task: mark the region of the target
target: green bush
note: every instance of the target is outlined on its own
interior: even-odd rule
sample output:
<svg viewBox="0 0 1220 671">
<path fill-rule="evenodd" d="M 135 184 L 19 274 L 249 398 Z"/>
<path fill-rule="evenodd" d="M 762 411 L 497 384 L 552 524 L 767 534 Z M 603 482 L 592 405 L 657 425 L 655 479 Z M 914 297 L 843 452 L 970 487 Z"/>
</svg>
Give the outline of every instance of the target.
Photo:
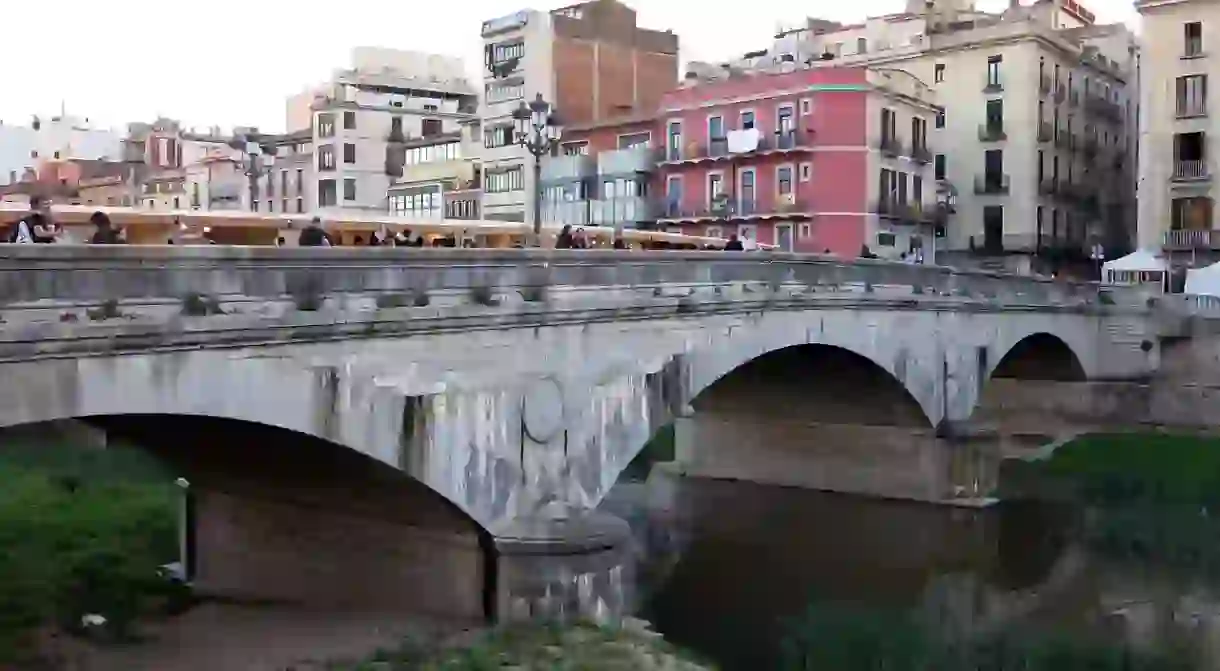
<svg viewBox="0 0 1220 671">
<path fill-rule="evenodd" d="M 122 638 L 130 635 L 130 626 L 155 597 L 163 596 L 170 586 L 156 574 L 159 566 L 177 558 L 177 516 L 179 491 L 158 471 L 129 458 L 120 451 L 55 449 L 27 453 L 6 447 L 0 451 L 0 558 L 0 652 L 0 660 L 21 654 L 31 632 L 38 626 L 55 623 L 71 631 L 80 629 L 82 615 L 99 614 L 107 619 L 103 633 Z M 109 465 L 90 470 L 90 464 L 104 462 Z"/>
</svg>

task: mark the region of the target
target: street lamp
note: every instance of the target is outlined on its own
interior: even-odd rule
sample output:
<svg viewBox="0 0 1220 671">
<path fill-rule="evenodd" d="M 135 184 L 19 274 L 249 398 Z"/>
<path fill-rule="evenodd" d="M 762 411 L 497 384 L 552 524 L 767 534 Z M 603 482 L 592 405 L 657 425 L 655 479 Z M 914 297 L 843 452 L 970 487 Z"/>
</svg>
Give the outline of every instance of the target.
<svg viewBox="0 0 1220 671">
<path fill-rule="evenodd" d="M 270 165 L 275 153 L 273 146 L 266 146 L 260 142 L 261 136 L 256 133 L 250 132 L 235 138 L 229 143 L 230 147 L 241 151 L 243 174 L 247 179 L 250 209 L 258 199 L 258 179 L 264 175 L 270 172 Z"/>
<path fill-rule="evenodd" d="M 522 102 L 512 115 L 515 122 L 515 138 L 517 143 L 525 148 L 534 157 L 533 172 L 533 228 L 534 246 L 541 246 L 541 157 L 552 152 L 562 134 L 562 126 L 556 111 L 539 93 L 534 100 L 527 104 Z"/>
</svg>

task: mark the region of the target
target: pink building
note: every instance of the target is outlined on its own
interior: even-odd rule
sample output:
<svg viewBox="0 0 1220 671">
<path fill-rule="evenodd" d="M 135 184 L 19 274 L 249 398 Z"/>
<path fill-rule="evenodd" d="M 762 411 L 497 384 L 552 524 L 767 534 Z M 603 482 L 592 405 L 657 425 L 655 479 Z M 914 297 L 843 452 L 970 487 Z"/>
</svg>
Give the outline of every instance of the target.
<svg viewBox="0 0 1220 671">
<path fill-rule="evenodd" d="M 663 98 L 660 119 L 663 153 L 653 188 L 662 201 L 657 224 L 692 234 L 719 236 L 737 235 L 787 250 L 855 256 L 864 246 L 885 257 L 920 249 L 935 233 L 935 183 L 927 137 L 936 113 L 929 88 L 906 72 L 858 67 L 821 67 L 778 74 L 732 77 L 675 90 Z"/>
<path fill-rule="evenodd" d="M 935 175 L 927 139 L 937 111 L 929 87 L 903 70 L 827 65 L 777 74 L 755 74 L 688 83 L 664 95 L 660 108 L 614 120 L 565 128 L 559 155 L 544 162 L 542 182 L 544 220 L 551 224 L 653 227 L 715 237 L 739 236 L 788 250 L 857 256 L 864 245 L 878 255 L 892 258 L 933 245 L 939 223 Z"/>
</svg>

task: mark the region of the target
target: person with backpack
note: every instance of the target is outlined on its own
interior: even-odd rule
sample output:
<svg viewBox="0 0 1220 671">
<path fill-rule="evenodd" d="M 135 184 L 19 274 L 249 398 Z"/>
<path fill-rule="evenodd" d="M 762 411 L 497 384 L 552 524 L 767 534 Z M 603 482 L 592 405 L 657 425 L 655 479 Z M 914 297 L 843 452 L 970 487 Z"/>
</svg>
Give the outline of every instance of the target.
<svg viewBox="0 0 1220 671">
<path fill-rule="evenodd" d="M 50 205 L 39 196 L 30 196 L 30 214 L 20 220 L 13 226 L 8 235 L 7 242 L 21 244 L 33 244 L 38 243 L 47 244 L 55 242 L 58 235 L 58 230 L 51 218 Z"/>
</svg>

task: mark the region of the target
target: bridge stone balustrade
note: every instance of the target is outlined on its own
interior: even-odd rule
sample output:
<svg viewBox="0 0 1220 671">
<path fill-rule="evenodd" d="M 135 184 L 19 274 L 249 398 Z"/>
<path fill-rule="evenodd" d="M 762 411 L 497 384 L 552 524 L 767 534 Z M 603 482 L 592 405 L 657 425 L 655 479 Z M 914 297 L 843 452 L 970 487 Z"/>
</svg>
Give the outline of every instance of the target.
<svg viewBox="0 0 1220 671">
<path fill-rule="evenodd" d="M 1038 357 L 1068 357 L 1084 379 L 1144 378 L 1156 370 L 1161 354 L 1146 298 L 1120 291 L 1103 293 L 1094 285 L 872 261 L 846 262 L 820 257 L 765 253 L 313 248 L 0 246 L 0 427 L 76 418 L 134 416 L 205 416 L 278 427 L 340 445 L 425 485 L 467 517 L 506 554 L 593 551 L 623 535 L 622 524 L 593 512 L 619 475 L 658 429 L 675 421 L 740 429 L 700 432 L 688 451 L 712 456 L 716 467 L 757 468 L 737 475 L 766 482 L 777 468 L 812 472 L 800 485 L 937 501 L 952 494 L 943 438 L 969 419 L 992 372 L 1015 357 L 1036 371 Z M 774 426 L 777 412 L 795 431 L 781 458 L 749 459 L 751 427 Z M 800 446 L 844 435 L 866 456 L 874 445 L 885 446 L 864 465 L 800 453 Z M 783 351 L 803 353 L 786 384 L 768 389 L 768 378 L 750 373 L 752 362 Z M 913 450 L 897 444 L 897 431 L 928 436 Z M 879 431 L 877 440 L 842 431 L 851 422 Z M 509 593 L 554 594 L 555 590 L 523 585 Z M 520 572 L 503 571 L 500 577 L 525 581 Z M 780 398 L 769 406 L 746 399 Z"/>
</svg>

